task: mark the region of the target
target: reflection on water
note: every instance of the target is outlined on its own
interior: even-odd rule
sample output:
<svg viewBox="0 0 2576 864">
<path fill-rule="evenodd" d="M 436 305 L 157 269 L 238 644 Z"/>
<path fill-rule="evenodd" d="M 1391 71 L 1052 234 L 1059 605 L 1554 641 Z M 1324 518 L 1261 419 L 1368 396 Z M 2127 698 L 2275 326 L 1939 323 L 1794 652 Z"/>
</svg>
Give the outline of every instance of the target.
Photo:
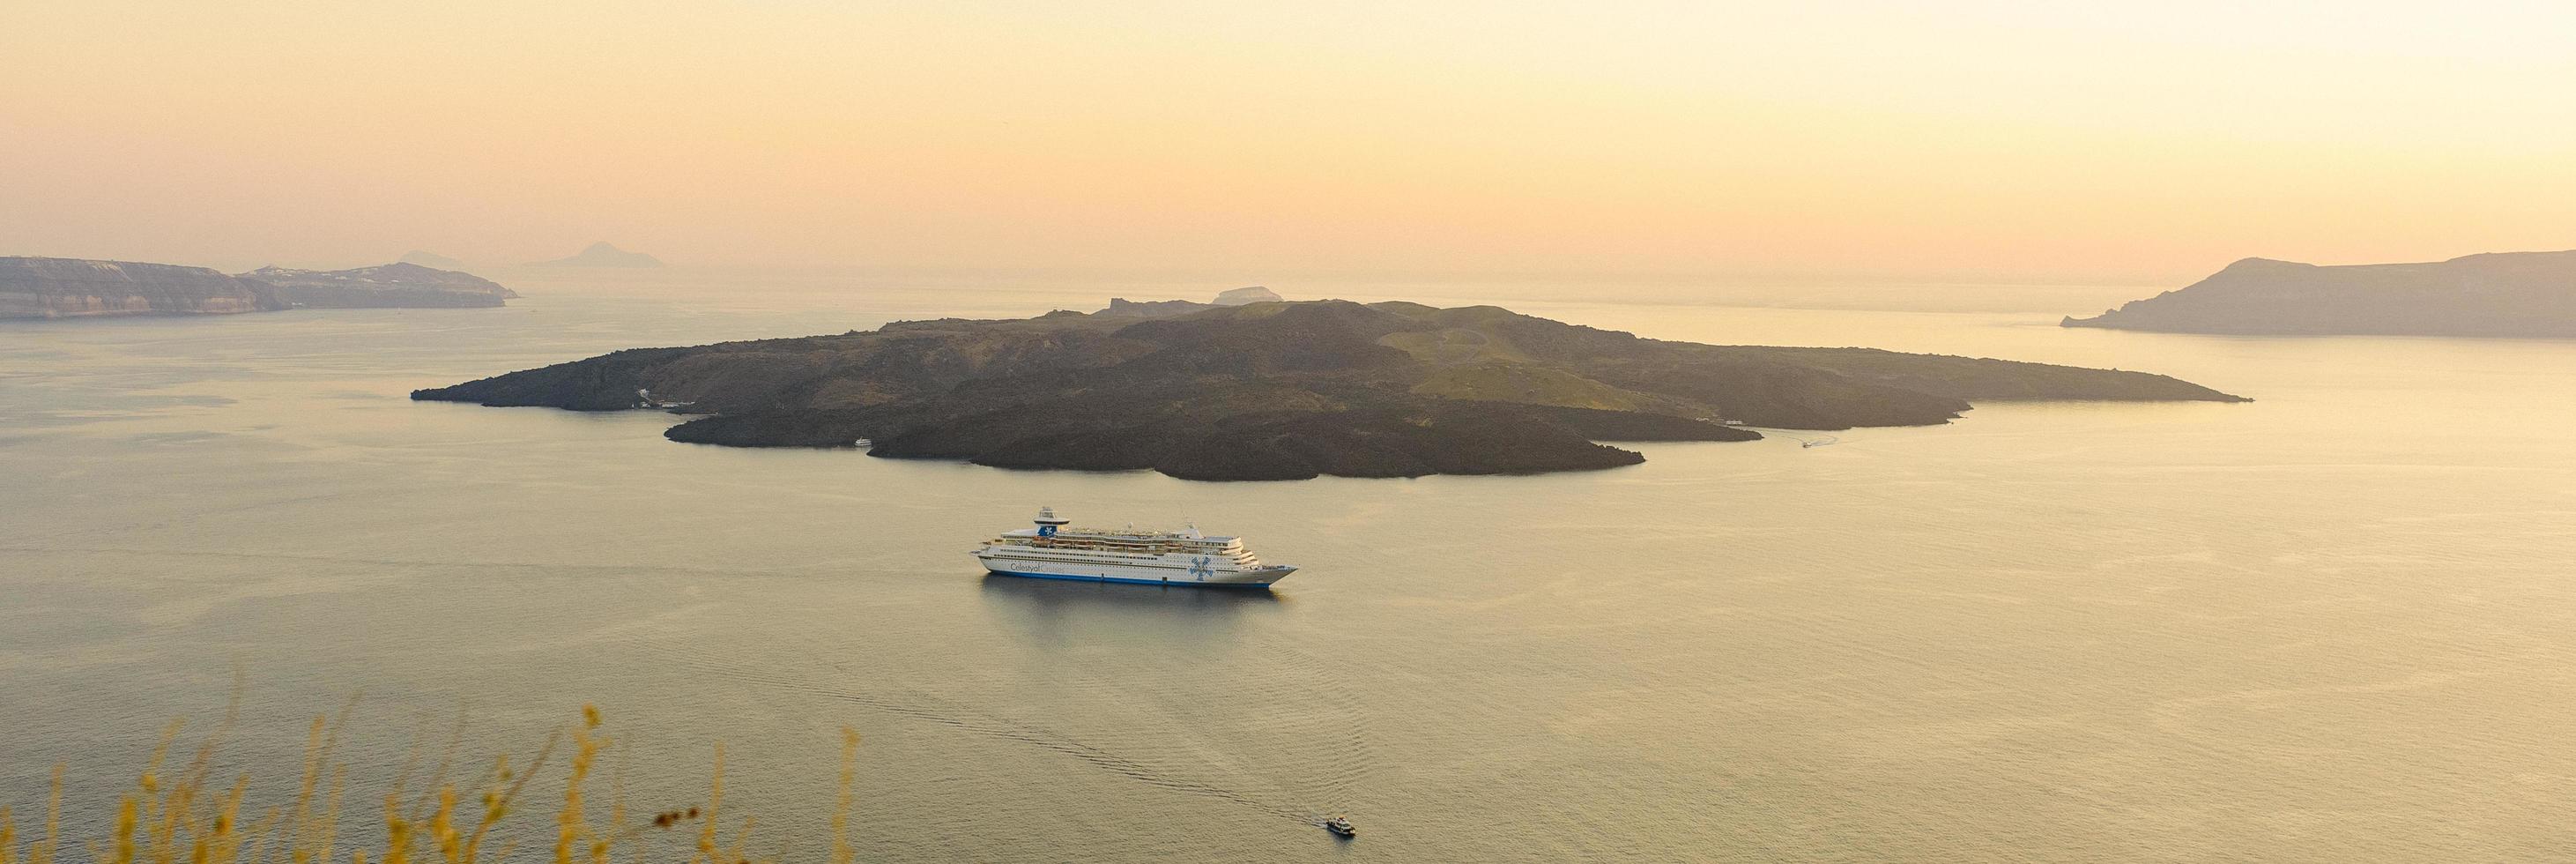
<svg viewBox="0 0 2576 864">
<path fill-rule="evenodd" d="M 1015 577 L 987 574 L 980 583 L 986 598 L 1009 601 L 1016 608 L 1042 614 L 1055 614 L 1077 607 L 1132 613 L 1138 612 L 1201 615 L 1230 615 L 1248 607 L 1274 606 L 1284 602 L 1280 595 L 1271 590 L 1161 586 Z"/>
<path fill-rule="evenodd" d="M 1155 634 L 1156 638 L 1190 646 L 1189 650 L 1214 653 L 1237 638 L 1239 614 L 1275 612 L 1284 601 L 1271 591 L 1174 587 L 1024 578 L 988 574 L 980 581 L 982 595 L 1003 631 L 1024 635 L 1034 645 L 1062 645 L 1076 643 L 1084 633 Z"/>
<path fill-rule="evenodd" d="M 1586 474 L 1210 485 L 1139 473 L 1016 472 L 844 452 L 677 447 L 658 437 L 671 418 L 410 403 L 407 391 L 624 347 L 832 331 L 954 312 L 1009 316 L 1150 293 L 1129 283 L 968 292 L 940 283 L 686 285 L 687 273 L 510 282 L 530 298 L 499 310 L 319 310 L 232 318 L 0 325 L 0 750 L 0 805 L 39 806 L 52 763 L 75 765 L 71 802 L 113 802 L 171 713 L 211 717 L 239 667 L 251 683 L 230 766 L 292 786 L 308 712 L 368 692 L 348 746 L 389 766 L 464 715 L 473 741 L 524 754 L 587 701 L 608 712 L 628 800 L 684 803 L 703 795 L 709 745 L 727 744 L 727 798 L 808 853 L 826 836 L 838 726 L 863 731 L 861 858 L 892 861 L 999 860 L 2512 860 L 2560 852 L 2576 808 L 2576 752 L 2560 731 L 2576 659 L 2576 536 L 2576 344 L 2505 341 L 2207 339 L 2044 326 L 2103 298 L 2023 313 L 1840 311 L 1551 302 L 1540 312 L 1657 337 L 1768 344 L 1864 345 L 2163 371 L 2261 400 L 2247 405 L 1991 404 L 1946 427 L 1838 432 L 1839 442 L 1647 445 L 1644 466 Z M 987 577 L 962 551 L 1044 502 L 1101 522 L 1198 520 L 1306 567 L 1271 594 Z M 1339 284 L 1284 292 L 1388 300 L 1410 288 Z M 1311 820 L 1346 812 L 1368 833 L 1336 845 Z"/>
</svg>

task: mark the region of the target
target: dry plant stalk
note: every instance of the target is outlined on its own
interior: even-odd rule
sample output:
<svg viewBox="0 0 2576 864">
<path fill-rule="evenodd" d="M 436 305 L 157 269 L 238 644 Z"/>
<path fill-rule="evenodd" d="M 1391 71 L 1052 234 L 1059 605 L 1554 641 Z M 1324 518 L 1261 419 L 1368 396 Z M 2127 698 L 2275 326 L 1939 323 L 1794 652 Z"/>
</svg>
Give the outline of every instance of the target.
<svg viewBox="0 0 2576 864">
<path fill-rule="evenodd" d="M 291 805 L 246 821 L 240 812 L 251 783 L 245 775 L 225 785 L 212 784 L 216 748 L 232 724 L 231 710 L 185 766 L 165 776 L 165 764 L 183 726 L 175 722 L 166 729 L 132 789 L 118 798 L 112 830 L 91 849 L 98 864 L 332 864 L 347 782 L 347 767 L 334 759 L 340 734 L 355 701 L 336 717 L 318 715 L 309 728 L 298 786 Z M 496 864 L 507 859 L 510 845 L 486 848 L 536 772 L 543 768 L 562 736 L 559 732 L 541 747 L 525 771 L 515 768 L 504 754 L 479 784 L 478 811 L 463 825 L 457 786 L 439 781 L 406 811 L 401 782 L 383 799 L 384 847 L 348 853 L 352 864 Z M 614 799 L 605 829 L 588 821 L 584 785 L 610 738 L 593 734 L 603 723 L 596 708 L 584 705 L 582 721 L 571 729 L 571 750 L 563 802 L 555 817 L 554 864 L 610 864 L 620 844 L 628 844 L 630 860 L 643 861 L 645 833 L 699 821 L 690 859 L 693 864 L 752 864 L 745 853 L 755 822 L 745 817 L 728 845 L 719 845 L 717 820 L 723 795 L 723 747 L 716 746 L 706 805 L 659 812 L 643 823 L 628 827 L 621 793 Z M 65 766 L 55 766 L 40 839 L 24 840 L 15 809 L 0 806 L 0 864 L 58 864 Z M 850 864 L 856 855 L 847 835 L 854 794 L 859 734 L 844 727 L 836 804 L 831 821 L 831 864 Z"/>
</svg>

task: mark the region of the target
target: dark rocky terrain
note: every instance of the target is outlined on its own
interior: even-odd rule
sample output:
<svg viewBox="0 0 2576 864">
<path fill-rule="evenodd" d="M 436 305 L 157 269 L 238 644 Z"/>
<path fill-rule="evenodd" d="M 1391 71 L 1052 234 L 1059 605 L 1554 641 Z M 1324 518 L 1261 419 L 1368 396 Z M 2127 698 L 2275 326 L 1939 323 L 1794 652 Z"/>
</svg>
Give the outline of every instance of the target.
<svg viewBox="0 0 2576 864">
<path fill-rule="evenodd" d="M 1008 468 L 1152 469 L 1183 478 L 1225 480 L 1517 473 L 1603 468 L 1642 462 L 1642 455 L 1597 441 L 1749 441 L 1759 434 L 1716 421 L 1801 429 L 1940 424 L 1986 399 L 2243 401 L 2233 396 L 2160 375 L 1860 349 L 1717 346 L 1655 340 L 1528 316 L 1489 306 L 1443 309 L 1415 304 L 1315 301 L 1216 307 L 1158 319 L 1058 311 L 1032 319 L 900 321 L 869 332 L 627 351 L 413 393 L 413 399 L 590 410 L 630 409 L 642 388 L 702 415 L 665 432 L 672 440 L 738 446 L 846 447 L 867 437 L 873 455 L 961 459 Z"/>
<path fill-rule="evenodd" d="M 397 307 L 414 308 L 499 306 L 518 295 L 497 284 L 466 274 L 401 263 L 339 271 L 294 270 L 271 267 L 236 276 L 206 268 L 146 263 L 54 258 L 0 257 L 0 318 L 102 317 L 136 315 L 228 314 L 283 310 L 298 307 Z"/>
<path fill-rule="evenodd" d="M 2065 318 L 2061 326 L 2230 335 L 2391 335 L 2576 338 L 2576 251 L 2477 254 L 2433 263 L 2322 266 L 2257 258 L 2244 259 L 2191 286 L 2127 304 L 2090 319 Z"/>
<path fill-rule="evenodd" d="M 280 310 L 288 307 L 264 283 L 233 276 L 208 268 L 147 263 L 35 257 L 0 257 L 0 318 L 105 317 L 135 315 L 226 314 Z"/>
<path fill-rule="evenodd" d="M 663 262 L 649 254 L 625 251 L 603 241 L 595 243 L 576 254 L 565 258 L 534 262 L 529 266 L 568 267 L 639 268 L 656 268 L 664 266 Z"/>
<path fill-rule="evenodd" d="M 518 295 L 501 285 L 469 274 L 406 263 L 334 271 L 302 270 L 268 267 L 246 273 L 241 277 L 270 285 L 277 297 L 292 306 L 316 308 L 398 308 L 497 307 Z"/>
</svg>

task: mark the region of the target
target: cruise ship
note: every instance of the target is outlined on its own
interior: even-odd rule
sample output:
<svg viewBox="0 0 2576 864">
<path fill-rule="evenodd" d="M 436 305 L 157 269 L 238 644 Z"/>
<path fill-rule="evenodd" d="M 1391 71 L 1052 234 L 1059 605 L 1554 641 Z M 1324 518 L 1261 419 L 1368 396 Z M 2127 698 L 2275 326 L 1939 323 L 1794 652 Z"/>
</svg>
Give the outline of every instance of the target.
<svg viewBox="0 0 2576 864">
<path fill-rule="evenodd" d="M 1050 507 L 1041 509 L 1032 527 L 1007 532 L 971 552 L 990 572 L 1001 575 L 1066 580 L 1202 587 L 1267 588 L 1296 570 L 1293 566 L 1264 564 L 1244 547 L 1239 537 L 1205 535 L 1193 526 L 1181 531 L 1071 529 Z"/>
</svg>

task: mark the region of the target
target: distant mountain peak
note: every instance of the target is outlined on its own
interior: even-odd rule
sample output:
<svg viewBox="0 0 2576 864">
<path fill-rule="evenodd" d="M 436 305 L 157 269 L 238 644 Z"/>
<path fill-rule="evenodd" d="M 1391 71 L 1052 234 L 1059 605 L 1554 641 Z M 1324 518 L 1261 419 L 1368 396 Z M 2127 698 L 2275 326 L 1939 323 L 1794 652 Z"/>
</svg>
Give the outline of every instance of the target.
<svg viewBox="0 0 2576 864">
<path fill-rule="evenodd" d="M 1263 286 L 1248 286 L 1222 292 L 1213 299 L 1213 305 L 1224 306 L 1236 306 L 1264 302 L 1285 302 L 1283 297 Z"/>
<path fill-rule="evenodd" d="M 607 267 L 646 268 L 666 266 L 651 254 L 623 250 L 605 241 L 598 241 L 571 257 L 537 262 L 532 266 Z"/>
<path fill-rule="evenodd" d="M 410 264 L 443 270 L 460 270 L 464 266 L 462 260 L 426 250 L 414 249 L 405 253 L 398 259 L 398 263 Z"/>
<path fill-rule="evenodd" d="M 2247 257 L 2232 262 L 2219 272 L 2226 274 L 2241 274 L 2313 269 L 2319 265 L 2259 257 Z"/>
</svg>

